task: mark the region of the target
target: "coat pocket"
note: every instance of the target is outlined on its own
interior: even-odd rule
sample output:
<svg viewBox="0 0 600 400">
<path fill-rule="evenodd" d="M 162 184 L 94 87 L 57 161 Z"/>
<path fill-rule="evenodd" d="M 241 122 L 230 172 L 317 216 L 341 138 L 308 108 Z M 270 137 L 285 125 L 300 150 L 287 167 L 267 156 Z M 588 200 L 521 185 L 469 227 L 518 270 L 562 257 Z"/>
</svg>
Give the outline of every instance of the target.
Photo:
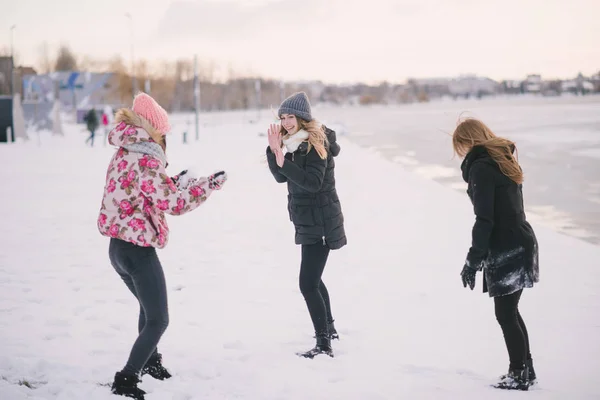
<svg viewBox="0 0 600 400">
<path fill-rule="evenodd" d="M 292 205 L 291 208 L 291 217 L 294 224 L 298 226 L 315 226 L 315 220 L 312 206 Z"/>
</svg>

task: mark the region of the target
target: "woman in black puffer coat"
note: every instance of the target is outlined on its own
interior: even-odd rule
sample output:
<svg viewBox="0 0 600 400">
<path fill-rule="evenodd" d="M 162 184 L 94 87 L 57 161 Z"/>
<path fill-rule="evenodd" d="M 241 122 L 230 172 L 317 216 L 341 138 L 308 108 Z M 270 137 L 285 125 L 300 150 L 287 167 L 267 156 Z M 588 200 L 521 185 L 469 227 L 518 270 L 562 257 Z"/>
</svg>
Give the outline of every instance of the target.
<svg viewBox="0 0 600 400">
<path fill-rule="evenodd" d="M 474 289 L 476 272 L 483 269 L 483 291 L 494 297 L 496 317 L 502 329 L 510 360 L 509 372 L 500 379 L 497 388 L 526 390 L 536 379 L 531 356 L 527 329 L 518 309 L 518 304 L 524 288 L 531 288 L 539 280 L 538 243 L 531 225 L 527 222 L 524 210 L 522 189 L 523 173 L 514 155 L 515 147 L 514 142 L 498 137 L 482 122 L 474 119 L 467 119 L 459 124 L 453 135 L 453 146 L 456 153 L 464 159 L 461 166 L 463 178 L 468 184 L 467 192 L 473 204 L 476 219 L 472 232 L 472 244 L 461 274 L 463 285 Z"/>
<path fill-rule="evenodd" d="M 266 150 L 269 167 L 276 181 L 280 183 L 287 182 L 288 192 L 288 211 L 295 228 L 295 243 L 302 246 L 302 256 L 300 274 L 300 289 L 304 297 L 315 329 L 316 345 L 313 349 L 297 354 L 309 358 L 322 353 L 332 356 L 331 339 L 339 339 L 334 324 L 328 291 L 321 278 L 330 250 L 340 249 L 347 244 L 344 228 L 344 219 L 339 198 L 336 191 L 334 171 L 335 167 L 334 157 L 340 153 L 340 147 L 336 142 L 335 132 L 320 124 L 312 118 L 310 104 L 305 93 L 299 92 L 286 99 L 281 105 L 278 112 L 282 125 L 271 125 L 269 132 L 269 145 Z M 282 144 L 288 153 L 284 154 Z"/>
</svg>

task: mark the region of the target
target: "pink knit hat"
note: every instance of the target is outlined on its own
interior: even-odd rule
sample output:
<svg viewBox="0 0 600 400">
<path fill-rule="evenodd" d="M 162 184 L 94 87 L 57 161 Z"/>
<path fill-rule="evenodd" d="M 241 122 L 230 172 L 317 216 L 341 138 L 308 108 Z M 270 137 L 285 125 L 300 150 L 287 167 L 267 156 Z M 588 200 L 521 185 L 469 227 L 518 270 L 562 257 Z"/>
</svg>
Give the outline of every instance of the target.
<svg viewBox="0 0 600 400">
<path fill-rule="evenodd" d="M 133 103 L 133 111 L 137 114 L 145 119 L 163 136 L 167 134 L 171 129 L 168 118 L 167 112 L 150 96 L 145 93 L 140 93 L 135 96 Z"/>
</svg>

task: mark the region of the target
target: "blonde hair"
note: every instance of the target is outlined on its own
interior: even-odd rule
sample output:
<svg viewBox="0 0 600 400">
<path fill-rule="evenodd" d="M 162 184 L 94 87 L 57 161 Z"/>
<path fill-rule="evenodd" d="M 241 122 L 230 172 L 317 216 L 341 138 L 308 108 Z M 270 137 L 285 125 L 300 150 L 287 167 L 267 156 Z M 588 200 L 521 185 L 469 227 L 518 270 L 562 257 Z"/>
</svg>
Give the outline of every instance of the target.
<svg viewBox="0 0 600 400">
<path fill-rule="evenodd" d="M 321 159 L 326 159 L 328 154 L 327 150 L 328 142 L 327 138 L 321 123 L 314 119 L 312 121 L 308 122 L 298 117 L 296 117 L 298 124 L 299 130 L 303 130 L 309 133 L 308 142 L 309 142 L 308 151 L 310 151 L 312 147 L 314 147 Z M 281 125 L 282 140 L 290 136 L 285 129 Z"/>
<path fill-rule="evenodd" d="M 161 135 L 161 136 L 158 143 L 162 148 L 166 155 L 166 135 Z"/>
<path fill-rule="evenodd" d="M 463 157 L 475 146 L 479 145 L 484 147 L 492 158 L 498 165 L 502 173 L 518 184 L 522 183 L 524 179 L 522 170 L 513 154 L 513 148 L 517 149 L 513 141 L 497 136 L 482 122 L 473 118 L 468 118 L 458 124 L 453 134 L 452 140 L 454 151 L 458 156 Z"/>
</svg>

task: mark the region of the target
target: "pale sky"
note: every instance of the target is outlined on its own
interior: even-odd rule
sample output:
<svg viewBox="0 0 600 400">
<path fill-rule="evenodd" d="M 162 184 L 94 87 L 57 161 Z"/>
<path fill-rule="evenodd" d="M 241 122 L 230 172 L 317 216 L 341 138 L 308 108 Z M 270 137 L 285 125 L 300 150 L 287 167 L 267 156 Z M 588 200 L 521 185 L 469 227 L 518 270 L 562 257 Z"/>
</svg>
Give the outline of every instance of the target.
<svg viewBox="0 0 600 400">
<path fill-rule="evenodd" d="M 249 0 L 2 0 L 0 47 L 10 47 L 10 26 L 15 25 L 14 46 L 23 64 L 37 64 L 41 42 L 47 41 L 53 54 L 61 41 L 67 43 L 76 53 L 102 58 L 120 54 L 129 66 L 131 37 L 129 21 L 124 14 L 128 11 L 133 17 L 135 56 L 151 60 L 199 57 L 205 60 L 213 60 L 226 71 L 228 63 L 241 73 L 252 73 L 276 79 L 295 80 L 317 79 L 332 83 L 361 81 L 375 83 L 385 80 L 402 83 L 408 78 L 450 77 L 462 74 L 475 74 L 496 79 L 520 79 L 531 73 L 541 73 L 543 78 L 572 78 L 579 72 L 588 75 L 600 71 L 600 0 Z"/>
</svg>

